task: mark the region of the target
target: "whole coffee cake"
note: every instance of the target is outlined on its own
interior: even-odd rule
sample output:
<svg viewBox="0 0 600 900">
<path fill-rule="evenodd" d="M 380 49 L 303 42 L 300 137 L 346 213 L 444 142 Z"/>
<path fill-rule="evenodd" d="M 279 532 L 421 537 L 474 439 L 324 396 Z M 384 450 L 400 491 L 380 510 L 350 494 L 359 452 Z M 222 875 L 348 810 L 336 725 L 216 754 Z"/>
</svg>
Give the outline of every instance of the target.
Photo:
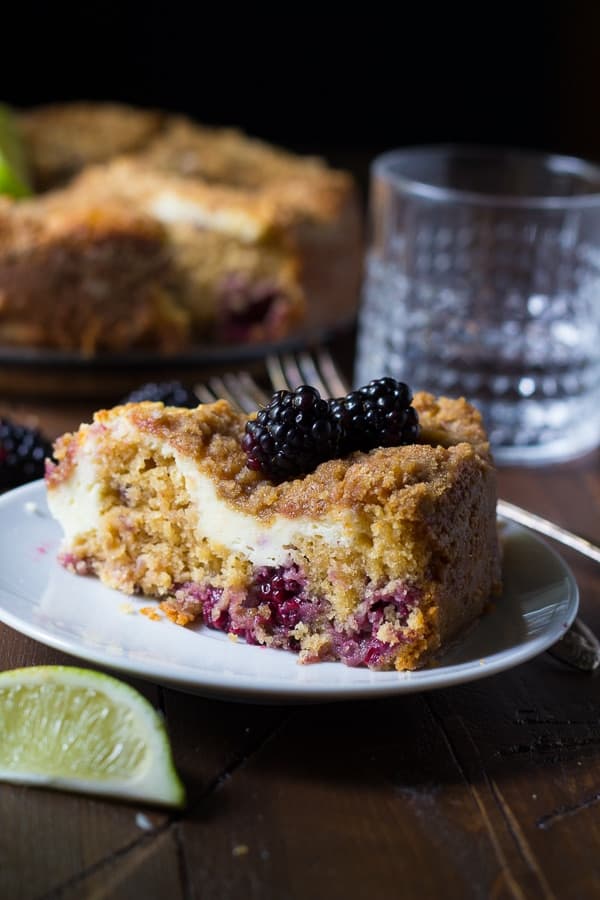
<svg viewBox="0 0 600 900">
<path fill-rule="evenodd" d="M 17 118 L 37 193 L 28 199 L 0 198 L 0 344 L 51 347 L 88 354 L 140 347 L 169 351 L 213 342 L 235 344 L 281 339 L 301 326 L 330 325 L 354 313 L 361 267 L 361 222 L 354 185 L 349 174 L 331 169 L 319 159 L 294 155 L 229 129 L 209 129 L 183 117 L 111 104 L 70 104 L 27 111 Z M 156 250 L 154 263 L 140 248 L 148 246 L 150 233 Z M 85 327 L 59 327 L 55 324 L 72 319 Z M 129 331 L 125 323 L 129 313 L 134 323 Z"/>
</svg>

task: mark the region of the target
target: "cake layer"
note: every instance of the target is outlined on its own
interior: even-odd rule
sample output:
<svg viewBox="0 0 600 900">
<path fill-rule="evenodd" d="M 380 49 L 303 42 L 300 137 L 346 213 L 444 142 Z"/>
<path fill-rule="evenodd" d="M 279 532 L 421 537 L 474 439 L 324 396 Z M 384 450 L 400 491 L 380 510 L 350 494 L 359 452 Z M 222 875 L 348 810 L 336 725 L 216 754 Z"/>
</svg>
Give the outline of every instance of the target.
<svg viewBox="0 0 600 900">
<path fill-rule="evenodd" d="M 95 414 L 94 423 L 60 439 L 56 448 L 57 465 L 50 465 L 47 476 L 49 508 L 65 528 L 63 561 L 75 571 L 94 573 L 113 588 L 160 598 L 167 614 L 182 625 L 197 619 L 250 641 L 297 650 L 305 661 L 336 658 L 377 668 L 415 668 L 481 612 L 500 581 L 495 518 L 495 480 L 481 424 L 474 410 L 462 401 L 440 401 L 422 393 L 414 399 L 422 418 L 422 443 L 375 450 L 325 462 L 309 475 L 276 485 L 248 468 L 240 443 L 246 419 L 223 401 L 188 411 L 151 403 L 131 404 Z M 426 442 L 435 433 L 435 446 Z"/>
</svg>

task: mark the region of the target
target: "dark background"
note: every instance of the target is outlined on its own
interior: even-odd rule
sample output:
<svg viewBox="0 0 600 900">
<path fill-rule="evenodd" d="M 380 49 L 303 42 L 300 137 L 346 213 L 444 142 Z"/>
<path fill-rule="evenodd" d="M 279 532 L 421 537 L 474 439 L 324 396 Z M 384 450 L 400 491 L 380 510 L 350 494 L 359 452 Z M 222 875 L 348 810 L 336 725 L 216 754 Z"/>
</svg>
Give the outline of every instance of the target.
<svg viewBox="0 0 600 900">
<path fill-rule="evenodd" d="M 176 1 L 171 3 L 28 3 L 2 10 L 0 70 L 5 101 L 21 106 L 73 99 L 109 99 L 184 111 L 208 123 L 237 125 L 252 133 L 301 151 L 320 152 L 339 163 L 349 163 L 363 176 L 371 156 L 386 148 L 422 142 L 461 141 L 524 146 L 600 158 L 600 2 L 480 4 L 475 12 L 455 4 L 385 5 L 363 4 L 352 14 L 342 6 L 335 17 L 325 14 L 325 5 L 290 5 L 216 8 Z"/>
</svg>

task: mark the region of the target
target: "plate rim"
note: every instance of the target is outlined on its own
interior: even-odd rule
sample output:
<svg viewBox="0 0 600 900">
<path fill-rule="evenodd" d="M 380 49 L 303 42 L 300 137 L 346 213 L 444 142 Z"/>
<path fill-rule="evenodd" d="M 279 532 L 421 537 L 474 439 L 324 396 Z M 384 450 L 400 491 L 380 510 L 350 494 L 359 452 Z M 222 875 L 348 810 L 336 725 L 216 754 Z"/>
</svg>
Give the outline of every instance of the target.
<svg viewBox="0 0 600 900">
<path fill-rule="evenodd" d="M 141 348 L 124 351 L 103 351 L 87 356 L 78 350 L 64 350 L 56 348 L 0 344 L 0 367 L 10 366 L 27 369 L 51 368 L 90 372 L 117 369 L 136 370 L 151 366 L 156 369 L 181 367 L 182 369 L 246 363 L 260 360 L 271 354 L 298 351 L 317 344 L 325 343 L 348 334 L 356 326 L 358 311 L 354 309 L 329 322 L 305 324 L 292 333 L 278 339 L 241 343 L 196 343 L 172 352 Z"/>
<path fill-rule="evenodd" d="M 547 630 L 523 644 L 491 654 L 483 659 L 446 666 L 441 665 L 413 671 L 372 673 L 387 677 L 382 683 L 326 685 L 320 683 L 284 682 L 276 684 L 269 678 L 253 679 L 250 684 L 239 683 L 239 675 L 218 672 L 216 682 L 203 676 L 191 678 L 162 666 L 160 662 L 149 664 L 139 660 L 123 660 L 105 650 L 78 646 L 76 640 L 47 632 L 43 626 L 24 620 L 6 610 L 2 602 L 2 594 L 9 594 L 26 603 L 27 598 L 12 590 L 0 587 L 0 621 L 20 633 L 41 643 L 82 660 L 127 675 L 203 696 L 241 702 L 276 703 L 328 702 L 387 697 L 449 687 L 474 681 L 511 669 L 532 659 L 553 645 L 568 629 L 576 617 L 579 606 L 579 589 L 572 571 L 560 554 L 534 531 L 511 522 L 511 532 L 524 535 L 551 556 L 560 569 L 567 590 L 565 614 Z M 14 502 L 25 501 L 45 490 L 42 478 L 0 495 L 0 510 Z M 272 650 L 277 654 L 286 651 Z M 51 520 L 59 528 L 57 521 Z"/>
</svg>

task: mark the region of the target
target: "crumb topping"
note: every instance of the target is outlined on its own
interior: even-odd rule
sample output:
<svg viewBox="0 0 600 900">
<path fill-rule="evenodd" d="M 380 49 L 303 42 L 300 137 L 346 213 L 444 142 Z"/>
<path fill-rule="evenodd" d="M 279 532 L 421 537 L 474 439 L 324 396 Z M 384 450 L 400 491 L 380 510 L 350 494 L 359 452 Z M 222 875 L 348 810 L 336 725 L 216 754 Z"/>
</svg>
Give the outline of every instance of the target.
<svg viewBox="0 0 600 900">
<path fill-rule="evenodd" d="M 413 399 L 421 421 L 421 443 L 376 449 L 368 453 L 356 452 L 346 458 L 326 461 L 309 474 L 277 485 L 246 467 L 246 455 L 240 447 L 247 415 L 234 410 L 225 399 L 189 410 L 151 402 L 132 403 L 95 413 L 94 426 L 83 426 L 76 435 L 66 435 L 57 442 L 55 453 L 61 464 L 49 473 L 48 483 L 51 488 L 69 476 L 80 447 L 92 433 L 100 450 L 104 432 L 107 440 L 115 440 L 110 431 L 124 418 L 135 432 L 148 436 L 190 460 L 213 481 L 221 498 L 247 514 L 266 519 L 276 515 L 320 518 L 334 507 L 354 509 L 369 504 L 381 504 L 397 493 L 402 499 L 397 501 L 406 515 L 421 503 L 423 491 L 438 496 L 455 480 L 456 472 L 464 468 L 481 469 L 490 466 L 489 450 L 479 413 L 463 399 L 436 398 L 421 391 Z"/>
</svg>

